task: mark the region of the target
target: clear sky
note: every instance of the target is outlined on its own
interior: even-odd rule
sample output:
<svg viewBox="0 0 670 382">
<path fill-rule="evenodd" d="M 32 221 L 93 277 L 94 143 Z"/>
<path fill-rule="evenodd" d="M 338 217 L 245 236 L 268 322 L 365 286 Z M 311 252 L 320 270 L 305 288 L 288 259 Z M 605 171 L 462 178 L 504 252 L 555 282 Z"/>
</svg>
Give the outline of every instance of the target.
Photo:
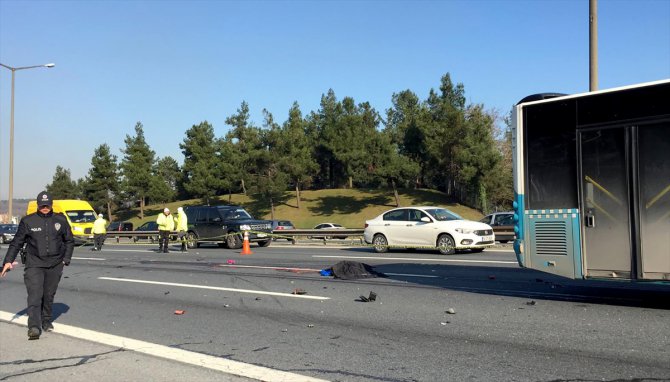
<svg viewBox="0 0 670 382">
<path fill-rule="evenodd" d="M 87 175 L 94 149 L 105 142 L 120 159 L 126 135 L 133 135 L 136 122 L 142 122 L 148 143 L 159 157 L 170 156 L 183 164 L 183 156 L 178 146 L 191 126 L 205 120 L 213 124 L 217 136 L 224 136 L 229 127 L 223 122 L 238 109 L 242 101 L 249 103 L 253 122 L 261 127 L 264 107 L 282 124 L 295 100 L 305 115 L 318 109 L 321 96 L 332 88 L 339 100 L 348 95 L 358 102 L 368 102 L 384 116 L 393 94 L 409 88 L 424 100 L 431 88 L 438 89 L 441 76 L 449 72 L 454 82 L 464 83 L 468 103 L 479 103 L 504 115 L 521 97 L 540 92 L 582 93 L 588 90 L 588 0 L 366 1 L 62 1 L 0 0 L 0 62 L 14 67 L 56 63 L 56 67 L 16 71 L 14 198 L 34 198 L 52 179 L 57 164 L 71 170 L 73 180 Z M 598 1 L 599 85 L 602 89 L 670 78 L 670 0 L 602 0 Z M 8 192 L 11 71 L 0 67 L 0 199 L 7 199 Z"/>
</svg>

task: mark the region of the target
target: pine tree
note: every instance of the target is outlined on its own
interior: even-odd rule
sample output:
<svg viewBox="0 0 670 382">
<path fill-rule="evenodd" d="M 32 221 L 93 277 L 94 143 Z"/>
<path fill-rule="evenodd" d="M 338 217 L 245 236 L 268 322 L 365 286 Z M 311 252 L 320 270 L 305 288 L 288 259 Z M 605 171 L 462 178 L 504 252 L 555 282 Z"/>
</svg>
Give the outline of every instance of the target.
<svg viewBox="0 0 670 382">
<path fill-rule="evenodd" d="M 71 173 L 69 169 L 65 169 L 58 165 L 56 168 L 55 173 L 52 179 L 52 183 L 46 185 L 45 190 L 49 193 L 53 199 L 76 199 L 80 197 L 79 189 L 76 182 L 72 181 L 71 177 Z"/>
<path fill-rule="evenodd" d="M 88 172 L 84 186 L 84 192 L 88 201 L 100 212 L 105 211 L 110 221 L 112 220 L 114 198 L 118 195 L 119 187 L 117 157 L 111 154 L 110 148 L 107 144 L 103 144 L 94 150 L 94 154 L 91 160 L 91 167 Z"/>
<path fill-rule="evenodd" d="M 186 137 L 183 142 L 179 146 L 184 156 L 184 164 L 182 169 L 183 175 L 183 186 L 188 195 L 192 197 L 200 198 L 207 204 L 217 193 L 222 186 L 221 179 L 223 175 L 221 169 L 221 159 L 218 150 L 218 143 L 215 139 L 213 126 L 206 121 L 204 121 L 197 125 L 193 125 L 190 129 L 186 131 Z"/>
<path fill-rule="evenodd" d="M 146 197 L 153 182 L 152 178 L 155 161 L 155 152 L 151 150 L 144 137 L 143 126 L 140 121 L 136 123 L 135 130 L 135 136 L 126 135 L 125 141 L 125 149 L 121 150 L 124 155 L 120 165 L 121 173 L 123 178 L 122 182 L 122 186 L 126 194 L 134 200 L 139 200 L 140 204 L 140 219 L 144 219 L 144 209 L 146 201 Z"/>
<path fill-rule="evenodd" d="M 296 195 L 297 207 L 300 210 L 301 198 L 300 191 L 310 185 L 318 170 L 318 164 L 314 158 L 313 147 L 308 136 L 307 123 L 303 118 L 298 103 L 294 102 L 290 110 L 288 119 L 284 124 L 279 135 L 276 150 L 276 156 L 283 170 L 287 175 L 290 183 L 294 186 Z"/>
<path fill-rule="evenodd" d="M 177 162 L 171 156 L 166 156 L 166 157 L 158 159 L 153 169 L 153 174 L 152 181 L 148 195 L 148 199 L 155 203 L 166 203 L 176 200 L 177 194 L 177 185 L 181 177 L 181 171 Z"/>
</svg>

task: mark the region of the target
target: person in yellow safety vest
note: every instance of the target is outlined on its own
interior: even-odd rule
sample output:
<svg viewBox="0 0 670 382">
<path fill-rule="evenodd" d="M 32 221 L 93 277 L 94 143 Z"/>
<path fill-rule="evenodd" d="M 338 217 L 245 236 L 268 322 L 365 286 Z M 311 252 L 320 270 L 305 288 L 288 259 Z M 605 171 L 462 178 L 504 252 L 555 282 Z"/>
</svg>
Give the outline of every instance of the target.
<svg viewBox="0 0 670 382">
<path fill-rule="evenodd" d="M 107 221 L 104 219 L 103 214 L 99 214 L 93 225 L 92 233 L 94 234 L 94 244 L 93 251 L 100 251 L 104 242 L 106 238 L 106 231 Z"/>
<path fill-rule="evenodd" d="M 175 226 L 174 218 L 171 214 L 169 208 L 164 208 L 163 213 L 159 215 L 156 221 L 158 226 L 159 234 L 159 253 L 168 253 L 168 245 L 170 232 L 174 230 Z"/>
<path fill-rule="evenodd" d="M 188 225 L 187 216 L 182 207 L 178 207 L 177 214 L 176 231 L 178 231 L 178 238 L 181 242 L 181 252 L 187 252 L 186 235 L 187 235 Z"/>
</svg>

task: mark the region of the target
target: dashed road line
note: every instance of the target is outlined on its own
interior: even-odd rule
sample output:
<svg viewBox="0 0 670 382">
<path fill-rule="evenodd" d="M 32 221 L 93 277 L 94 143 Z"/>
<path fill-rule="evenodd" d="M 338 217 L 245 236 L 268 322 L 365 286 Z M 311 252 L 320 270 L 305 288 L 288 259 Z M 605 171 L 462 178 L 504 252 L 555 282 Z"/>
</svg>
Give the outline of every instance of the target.
<svg viewBox="0 0 670 382">
<path fill-rule="evenodd" d="M 100 261 L 104 261 L 107 259 L 103 258 L 98 258 L 80 257 L 74 257 L 73 255 L 72 259 L 79 260 L 85 260 Z"/>
<path fill-rule="evenodd" d="M 272 292 L 266 291 L 230 288 L 209 286 L 201 285 L 154 281 L 146 280 L 130 279 L 107 277 L 98 277 L 99 280 L 115 281 L 145 284 L 171 286 L 190 288 L 214 290 L 261 295 L 306 299 L 319 300 L 329 300 L 329 297 L 319 296 L 302 295 L 287 293 Z"/>
</svg>

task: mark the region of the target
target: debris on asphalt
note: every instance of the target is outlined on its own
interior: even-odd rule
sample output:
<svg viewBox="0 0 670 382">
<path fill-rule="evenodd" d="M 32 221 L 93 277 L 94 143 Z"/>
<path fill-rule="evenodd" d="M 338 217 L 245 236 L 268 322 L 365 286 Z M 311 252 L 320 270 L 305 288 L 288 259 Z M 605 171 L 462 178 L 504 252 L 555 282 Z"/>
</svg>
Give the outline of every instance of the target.
<svg viewBox="0 0 670 382">
<path fill-rule="evenodd" d="M 231 259 L 228 259 L 227 262 L 227 264 L 235 264 L 235 260 Z"/>
<path fill-rule="evenodd" d="M 362 296 L 364 295 L 359 296 L 360 301 L 365 302 L 377 301 L 376 300 L 377 295 L 376 293 L 371 291 L 368 297 Z"/>
<path fill-rule="evenodd" d="M 185 310 L 175 310 L 174 313 L 176 315 L 183 315 L 185 312 Z"/>
<path fill-rule="evenodd" d="M 526 305 L 536 305 L 536 301 L 532 300 L 527 302 L 526 301 Z"/>
<path fill-rule="evenodd" d="M 308 324 L 307 327 L 309 328 L 313 328 L 314 326 L 314 324 Z"/>
<path fill-rule="evenodd" d="M 284 332 L 288 332 L 288 329 L 283 329 L 280 331 Z"/>
<path fill-rule="evenodd" d="M 165 293 L 164 291 L 164 295 L 166 295 L 170 294 L 170 291 L 166 291 Z"/>
<path fill-rule="evenodd" d="M 224 304 L 223 307 L 225 308 L 227 308 L 231 305 L 227 304 Z"/>
<path fill-rule="evenodd" d="M 450 321 L 447 321 L 439 323 L 444 326 L 445 326 L 450 323 Z"/>
<path fill-rule="evenodd" d="M 448 308 L 445 312 L 445 313 L 449 314 L 453 314 L 457 313 L 454 311 L 456 310 L 452 308 Z"/>
<path fill-rule="evenodd" d="M 333 274 L 331 269 L 324 269 L 319 272 L 321 276 L 332 276 Z"/>
<path fill-rule="evenodd" d="M 261 297 L 256 297 L 255 299 L 256 301 L 260 301 L 261 299 Z"/>
<path fill-rule="evenodd" d="M 299 288 L 295 288 L 291 293 L 295 295 L 303 295 L 307 293 L 304 289 Z"/>
</svg>

